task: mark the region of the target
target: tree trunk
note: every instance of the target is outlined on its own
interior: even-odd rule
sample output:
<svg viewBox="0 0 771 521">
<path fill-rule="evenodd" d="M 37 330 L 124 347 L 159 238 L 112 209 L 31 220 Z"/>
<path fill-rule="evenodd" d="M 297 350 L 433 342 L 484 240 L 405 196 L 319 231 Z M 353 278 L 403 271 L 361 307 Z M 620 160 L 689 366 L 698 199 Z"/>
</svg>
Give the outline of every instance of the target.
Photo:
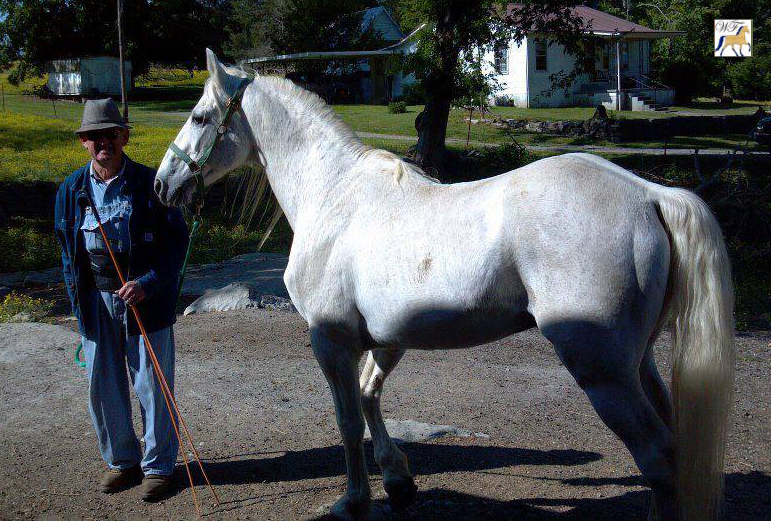
<svg viewBox="0 0 771 521">
<path fill-rule="evenodd" d="M 441 178 L 444 164 L 445 149 L 445 140 L 451 101 L 451 97 L 430 96 L 426 104 L 419 131 L 419 136 L 414 160 L 425 170 L 436 169 L 436 172 L 428 172 Z"/>
<path fill-rule="evenodd" d="M 445 143 L 446 132 L 451 105 L 454 98 L 454 86 L 456 78 L 460 50 L 455 37 L 455 20 L 452 12 L 448 10 L 443 18 L 438 19 L 434 33 L 435 45 L 439 60 L 424 83 L 428 95 L 420 127 L 418 131 L 419 137 L 416 150 L 415 161 L 425 170 L 436 169 L 436 173 L 431 170 L 430 174 L 442 178 L 446 148 Z"/>
</svg>

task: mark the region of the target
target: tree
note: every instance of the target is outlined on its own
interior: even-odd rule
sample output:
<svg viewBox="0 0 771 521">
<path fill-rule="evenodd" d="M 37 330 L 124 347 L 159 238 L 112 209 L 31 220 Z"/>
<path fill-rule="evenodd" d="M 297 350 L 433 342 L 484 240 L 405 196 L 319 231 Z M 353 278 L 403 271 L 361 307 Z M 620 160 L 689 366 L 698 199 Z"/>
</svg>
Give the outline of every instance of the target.
<svg viewBox="0 0 771 521">
<path fill-rule="evenodd" d="M 470 94 L 463 86 L 474 85 L 474 81 L 469 81 L 468 74 L 482 69 L 477 65 L 465 66 L 481 59 L 480 50 L 513 38 L 520 43 L 527 34 L 549 34 L 550 44 L 561 45 L 577 58 L 575 69 L 552 76 L 553 88 L 564 88 L 570 85 L 578 75 L 588 70 L 594 57 L 585 52 L 589 39 L 582 21 L 570 10 L 579 2 L 571 0 L 540 1 L 528 0 L 515 6 L 500 1 L 484 0 L 403 0 L 397 4 L 397 15 L 405 28 L 417 27 L 421 22 L 426 24 L 419 41 L 418 51 L 408 59 L 407 69 L 415 74 L 426 93 L 426 105 L 418 129 L 419 137 L 415 159 L 423 168 L 433 168 L 442 173 L 444 165 L 446 128 L 452 104 Z"/>
<path fill-rule="evenodd" d="M 7 15 L 0 25 L 0 69 L 9 67 L 11 62 L 18 61 L 17 78 L 21 80 L 26 73 L 40 73 L 45 62 L 50 60 L 98 55 L 113 55 L 117 54 L 116 2 L 101 0 L 0 0 L 0 11 Z M 204 63 L 203 47 L 221 48 L 223 20 L 228 16 L 229 0 L 166 0 L 162 2 L 147 0 L 129 0 L 125 3 L 123 20 L 127 59 L 131 60 L 134 73 L 138 74 L 146 70 L 150 62 L 181 63 Z"/>
<path fill-rule="evenodd" d="M 233 0 L 234 15 L 229 27 L 231 35 L 226 46 L 231 55 L 241 58 L 275 54 L 288 54 L 315 51 L 339 51 L 375 48 L 382 42 L 371 28 L 362 31 L 362 17 L 370 2 L 363 0 L 261 0 L 257 2 L 250 0 Z M 327 71 L 329 62 L 307 63 L 298 65 L 303 71 Z"/>
</svg>

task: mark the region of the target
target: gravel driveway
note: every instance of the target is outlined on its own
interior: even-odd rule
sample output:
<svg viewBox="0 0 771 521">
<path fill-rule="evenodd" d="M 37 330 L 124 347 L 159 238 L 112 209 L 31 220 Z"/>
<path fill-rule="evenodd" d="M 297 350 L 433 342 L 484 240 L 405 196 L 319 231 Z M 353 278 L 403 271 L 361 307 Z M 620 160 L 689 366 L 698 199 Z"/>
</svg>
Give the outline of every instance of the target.
<svg viewBox="0 0 771 521">
<path fill-rule="evenodd" d="M 627 450 L 601 423 L 548 344 L 536 331 L 530 331 L 471 350 L 408 353 L 387 383 L 382 405 L 387 418 L 456 426 L 488 437 L 448 437 L 403 445 L 420 490 L 415 503 L 405 511 L 389 514 L 387 505 L 378 509 L 393 519 L 497 518 L 639 519 L 645 516 L 649 495 Z M 344 464 L 329 391 L 310 350 L 305 322 L 296 314 L 256 309 L 181 317 L 176 327 L 178 400 L 223 503 L 214 508 L 208 490 L 197 485 L 207 518 L 289 519 L 318 517 L 345 490 Z M 2 324 L 0 333 L 0 518 L 192 518 L 196 515 L 186 485 L 172 498 L 153 506 L 141 502 L 138 488 L 110 496 L 98 493 L 96 483 L 104 470 L 87 413 L 85 372 L 71 362 L 76 336 L 71 322 L 61 326 L 42 324 Z M 737 395 L 727 460 L 727 510 L 730 519 L 771 518 L 771 416 L 768 403 L 771 386 L 769 345 L 771 334 L 763 332 L 738 337 Z M 385 498 L 379 474 L 367 443 L 372 488 L 376 498 Z M 666 372 L 667 335 L 658 345 L 660 367 Z"/>
</svg>

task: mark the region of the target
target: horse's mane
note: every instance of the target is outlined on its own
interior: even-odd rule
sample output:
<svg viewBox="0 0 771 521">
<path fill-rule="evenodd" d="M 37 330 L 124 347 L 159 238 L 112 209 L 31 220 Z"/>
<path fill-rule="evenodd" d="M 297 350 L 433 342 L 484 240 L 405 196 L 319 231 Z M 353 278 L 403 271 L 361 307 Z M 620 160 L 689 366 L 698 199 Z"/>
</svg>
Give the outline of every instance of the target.
<svg viewBox="0 0 771 521">
<path fill-rule="evenodd" d="M 387 167 L 380 170 L 390 170 L 394 180 L 398 184 L 405 175 L 411 173 L 438 183 L 435 178 L 431 177 L 416 165 L 407 162 L 389 151 L 374 148 L 363 143 L 359 138 L 333 109 L 317 94 L 302 88 L 286 78 L 278 76 L 266 76 L 258 75 L 254 78 L 262 84 L 267 84 L 269 91 L 279 93 L 299 103 L 304 111 L 324 122 L 328 130 L 343 141 L 343 146 L 353 154 L 361 162 L 381 161 Z"/>
</svg>

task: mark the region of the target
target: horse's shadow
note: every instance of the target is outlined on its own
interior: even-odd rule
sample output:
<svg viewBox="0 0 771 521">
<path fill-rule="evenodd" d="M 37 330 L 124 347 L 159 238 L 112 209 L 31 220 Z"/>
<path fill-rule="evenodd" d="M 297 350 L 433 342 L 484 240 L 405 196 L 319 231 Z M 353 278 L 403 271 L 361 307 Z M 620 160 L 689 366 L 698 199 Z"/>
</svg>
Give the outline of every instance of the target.
<svg viewBox="0 0 771 521">
<path fill-rule="evenodd" d="M 515 500 L 503 501 L 469 493 L 434 488 L 420 491 L 412 505 L 402 512 L 392 512 L 386 501 L 377 501 L 374 510 L 384 512 L 375 518 L 392 519 L 604 519 L 643 519 L 648 514 L 649 490 L 633 490 L 611 497 L 571 497 L 569 492 L 563 497 L 529 497 L 526 490 Z M 569 466 L 582 465 L 600 460 L 602 456 L 595 452 L 572 450 L 541 450 L 487 446 L 467 446 L 410 443 L 400 446 L 409 459 L 414 473 L 423 475 L 462 471 L 475 471 L 491 474 L 502 473 L 496 469 L 519 465 L 548 465 Z M 210 459 L 203 463 L 214 486 L 230 484 L 268 483 L 340 476 L 344 475 L 344 453 L 339 445 L 298 451 L 262 452 L 239 455 L 226 460 Z M 771 518 L 771 476 L 759 471 L 730 473 L 726 477 L 726 519 Z M 600 487 L 610 485 L 629 487 L 646 486 L 640 475 L 620 477 L 580 477 L 574 478 L 530 477 L 537 480 L 555 481 L 567 487 Z M 242 498 L 224 503 L 218 512 L 236 510 L 267 499 L 271 494 L 265 496 Z M 373 475 L 380 472 L 372 456 L 372 447 L 369 441 L 366 445 L 368 469 Z M 178 482 L 183 489 L 187 487 L 187 479 L 179 469 Z M 194 482 L 198 487 L 205 484 L 199 472 L 194 473 Z M 318 491 L 329 490 L 321 486 Z"/>
<path fill-rule="evenodd" d="M 452 519 L 456 520 L 501 519 L 545 519 L 590 520 L 646 519 L 651 495 L 648 490 L 630 490 L 614 496 L 604 497 L 600 494 L 596 497 L 530 497 L 525 490 L 516 500 L 503 501 L 469 493 L 434 488 L 418 492 L 414 502 L 405 511 L 393 512 L 384 500 L 375 503 L 373 510 L 376 514 L 372 519 Z M 748 473 L 733 473 L 726 476 L 726 490 L 725 519 L 770 519 L 771 513 L 771 477 L 761 472 L 753 471 Z M 628 476 L 616 478 L 569 479 L 547 478 L 569 486 L 608 485 L 634 487 L 644 484 L 641 476 Z M 327 515 L 317 519 L 327 519 Z"/>
<path fill-rule="evenodd" d="M 400 446 L 409 459 L 411 468 L 418 474 L 436 474 L 453 471 L 476 471 L 507 467 L 515 465 L 556 465 L 569 466 L 585 464 L 603 458 L 599 453 L 567 449 L 561 450 L 540 450 L 486 446 L 466 446 L 408 443 Z M 238 484 L 261 482 L 283 482 L 345 475 L 344 452 L 340 445 L 297 451 L 246 454 L 244 459 L 221 461 L 208 459 L 204 463 L 206 471 L 213 485 Z M 368 469 L 371 474 L 379 474 L 380 470 L 374 461 L 371 443 L 365 445 Z M 206 484 L 197 472 L 194 478 L 195 485 Z M 186 476 L 178 481 L 183 487 L 187 481 Z"/>
</svg>

